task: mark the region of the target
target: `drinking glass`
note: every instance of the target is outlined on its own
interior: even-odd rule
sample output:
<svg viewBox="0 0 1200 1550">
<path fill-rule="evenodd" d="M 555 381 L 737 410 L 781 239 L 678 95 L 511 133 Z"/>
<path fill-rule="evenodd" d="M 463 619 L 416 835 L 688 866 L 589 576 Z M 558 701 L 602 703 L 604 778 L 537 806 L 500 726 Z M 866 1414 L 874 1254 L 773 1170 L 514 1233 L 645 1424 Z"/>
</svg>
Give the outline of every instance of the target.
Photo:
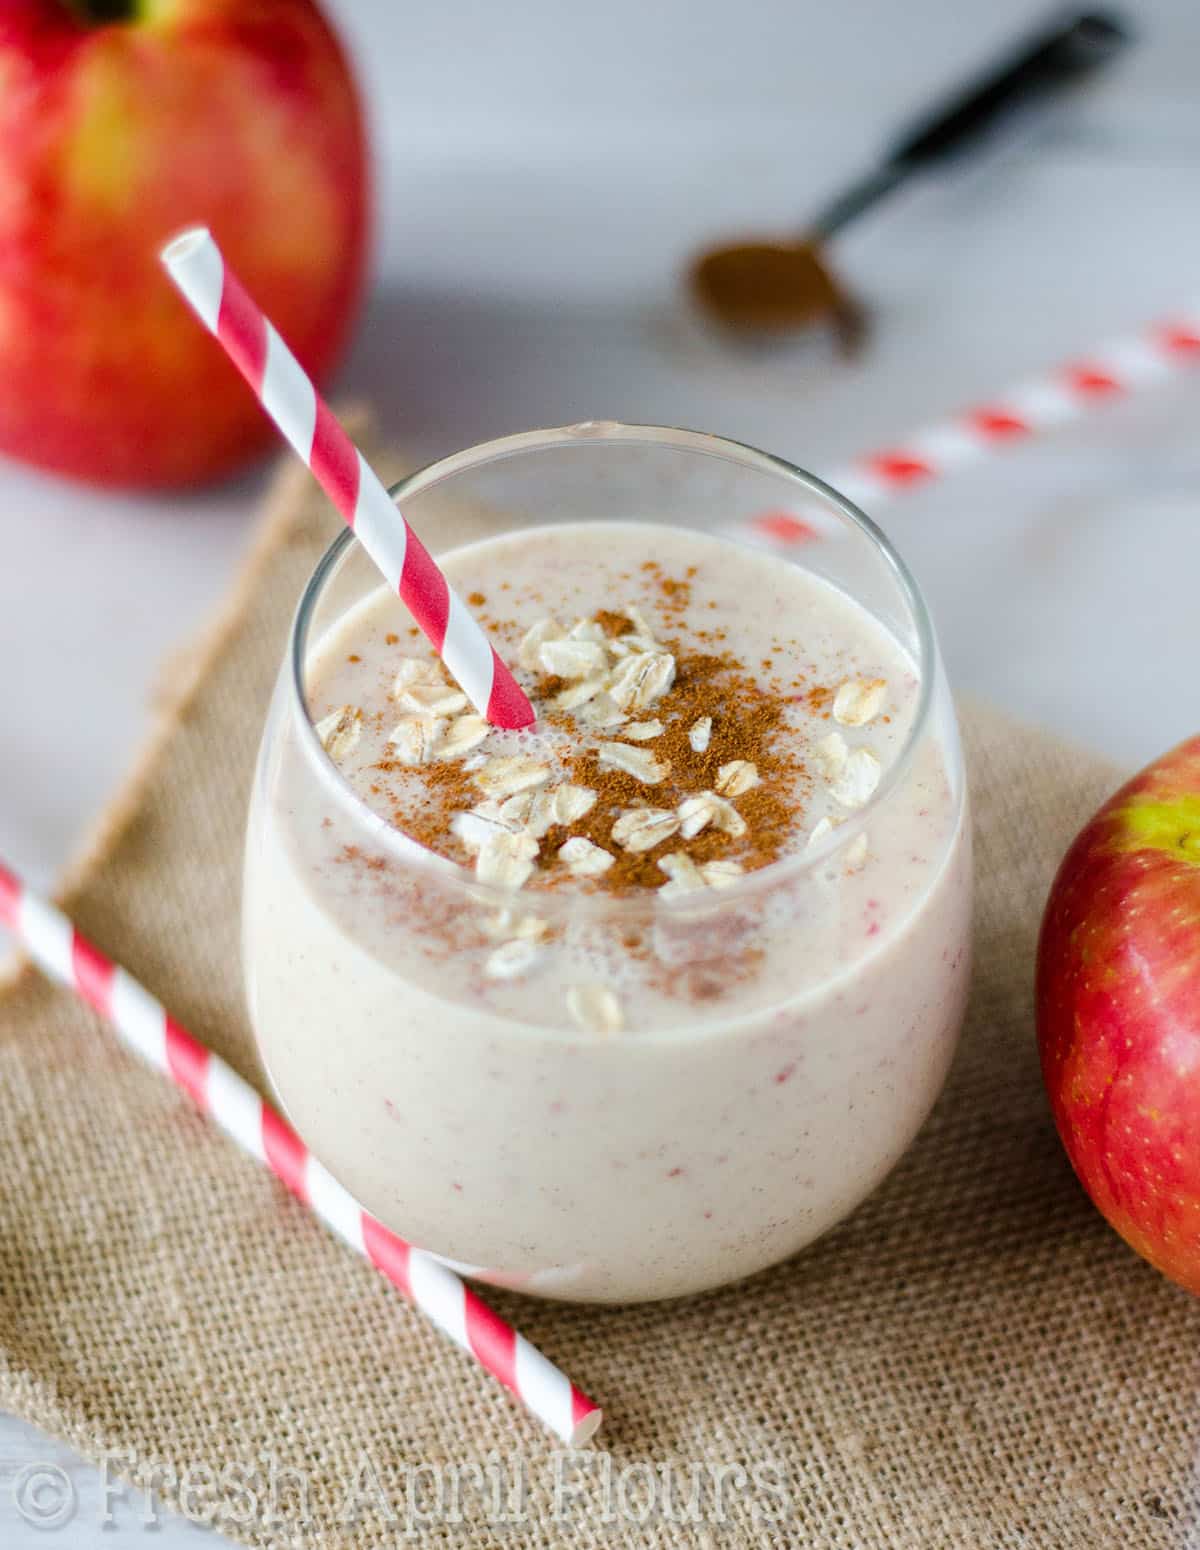
<svg viewBox="0 0 1200 1550">
<path fill-rule="evenodd" d="M 308 1146 L 369 1211 L 404 1237 L 473 1275 L 535 1294 L 581 1300 L 651 1299 L 695 1292 L 747 1275 L 800 1249 L 843 1217 L 883 1178 L 912 1140 L 941 1088 L 960 1029 L 968 976 L 971 870 L 967 799 L 955 718 L 928 613 L 909 572 L 879 528 L 828 485 L 775 457 L 714 436 L 673 429 L 593 423 L 518 435 L 460 452 L 414 474 L 391 492 L 418 533 L 495 533 L 592 519 L 667 523 L 745 544 L 783 526 L 807 538 L 773 563 L 806 567 L 864 607 L 899 643 L 920 686 L 910 733 L 869 803 L 814 847 L 747 874 L 733 886 L 675 900 L 554 890 L 510 894 L 420 847 L 365 806 L 320 746 L 308 705 L 310 663 L 320 639 L 381 582 L 352 533 L 344 531 L 320 561 L 302 597 L 264 731 L 248 823 L 243 914 L 245 979 L 256 1039 L 281 1105 Z M 634 985 L 651 972 L 668 977 L 676 994 L 652 1001 L 619 1032 L 581 1032 L 540 978 L 492 984 L 480 972 L 489 952 L 531 918 L 551 977 L 555 954 L 587 952 Z M 889 904 L 881 930 L 849 859 L 860 836 L 869 834 L 872 887 Z"/>
</svg>

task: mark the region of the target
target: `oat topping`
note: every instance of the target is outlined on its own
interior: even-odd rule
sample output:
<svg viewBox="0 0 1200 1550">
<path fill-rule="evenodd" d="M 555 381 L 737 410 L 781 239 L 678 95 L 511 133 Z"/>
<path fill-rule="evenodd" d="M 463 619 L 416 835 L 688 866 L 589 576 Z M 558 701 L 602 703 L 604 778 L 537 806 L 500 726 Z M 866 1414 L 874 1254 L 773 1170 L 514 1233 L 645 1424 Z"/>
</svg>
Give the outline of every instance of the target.
<svg viewBox="0 0 1200 1550">
<path fill-rule="evenodd" d="M 500 817 L 498 804 L 490 803 L 465 812 L 456 813 L 451 820 L 451 829 L 470 855 L 476 856 L 493 833 L 507 827 Z"/>
<path fill-rule="evenodd" d="M 402 764 L 418 766 L 431 762 L 449 724 L 442 718 L 431 719 L 423 716 L 410 716 L 400 720 L 387 740 Z"/>
<path fill-rule="evenodd" d="M 520 666 L 531 672 L 537 672 L 540 667 L 540 648 L 544 643 L 562 639 L 564 633 L 560 625 L 550 616 L 536 622 L 525 634 L 518 649 L 518 661 Z"/>
<path fill-rule="evenodd" d="M 632 810 L 620 816 L 612 827 L 612 839 L 625 850 L 635 852 L 647 851 L 680 831 L 680 820 L 677 814 L 668 810 L 652 808 L 642 808 Z"/>
<path fill-rule="evenodd" d="M 627 712 L 647 709 L 671 688 L 676 674 L 675 656 L 664 652 L 647 652 L 625 657 L 610 679 L 608 691 L 618 708 Z"/>
<path fill-rule="evenodd" d="M 627 641 L 632 640 L 638 643 L 638 649 L 652 649 L 658 644 L 652 628 L 641 612 L 634 606 L 628 606 L 622 611 L 633 627 L 633 634 L 619 637 Z"/>
<path fill-rule="evenodd" d="M 849 750 L 847 743 L 840 733 L 832 732 L 815 744 L 813 751 L 814 759 L 827 780 L 836 780 L 841 773 L 847 761 Z"/>
<path fill-rule="evenodd" d="M 568 826 L 586 816 L 594 807 L 597 800 L 597 793 L 593 790 L 583 786 L 567 783 L 557 788 L 553 793 L 553 822 L 561 825 Z"/>
<path fill-rule="evenodd" d="M 455 715 L 467 709 L 469 702 L 466 695 L 456 688 L 445 684 L 416 681 L 402 688 L 396 696 L 402 706 L 415 714 L 433 717 Z"/>
<path fill-rule="evenodd" d="M 733 859 L 717 859 L 702 864 L 699 870 L 705 882 L 709 887 L 718 889 L 730 886 L 744 875 L 744 869 L 741 863 Z"/>
<path fill-rule="evenodd" d="M 687 799 L 679 805 L 680 833 L 686 839 L 694 838 L 711 824 L 720 831 L 736 838 L 744 834 L 747 828 L 746 822 L 728 800 L 711 791 L 707 791 Z"/>
<path fill-rule="evenodd" d="M 450 724 L 435 751 L 438 761 L 458 759 L 480 745 L 488 735 L 490 728 L 485 719 L 474 713 L 458 715 Z"/>
<path fill-rule="evenodd" d="M 624 1026 L 624 1019 L 620 1002 L 614 993 L 606 987 L 597 983 L 570 987 L 566 994 L 566 1003 L 569 1014 L 579 1027 L 587 1031 L 602 1033 L 619 1032 Z"/>
<path fill-rule="evenodd" d="M 676 851 L 659 858 L 657 865 L 670 880 L 659 888 L 659 897 L 672 897 L 703 890 L 706 885 L 700 870 L 687 852 Z"/>
<path fill-rule="evenodd" d="M 501 827 L 494 827 L 484 838 L 475 857 L 475 871 L 480 881 L 498 886 L 516 889 L 522 887 L 532 873 L 538 850 L 538 842 L 525 832 L 512 832 Z"/>
<path fill-rule="evenodd" d="M 531 814 L 535 800 L 535 792 L 531 789 L 526 789 L 517 792 L 513 795 L 500 801 L 497 812 L 503 825 L 515 831 L 523 827 L 528 827 Z"/>
<path fill-rule="evenodd" d="M 598 620 L 579 618 L 568 633 L 570 639 L 591 642 L 603 645 L 607 645 L 607 635 L 602 625 Z"/>
<path fill-rule="evenodd" d="M 495 1015 L 551 1023 L 579 1045 L 723 1015 L 747 992 L 766 1005 L 778 962 L 794 950 L 838 964 L 863 938 L 867 953 L 890 942 L 893 857 L 924 856 L 923 830 L 911 825 L 911 798 L 936 806 L 940 791 L 903 789 L 888 833 L 872 809 L 919 703 L 911 666 L 851 610 L 753 609 L 702 546 L 670 569 L 622 542 L 593 567 L 521 566 L 515 550 L 485 579 L 469 553 L 454 580 L 535 708 L 536 721 L 521 731 L 489 725 L 390 599 L 347 622 L 313 667 L 317 729 L 366 807 L 444 864 L 412 872 L 373 844 L 345 846 L 340 812 L 330 803 L 315 854 L 353 861 L 341 875 L 349 899 L 376 904 L 379 932 L 416 915 L 433 974 L 465 977 L 462 988 Z M 806 896 L 792 912 L 790 872 Z M 914 768 L 915 787 L 933 766 Z"/>
<path fill-rule="evenodd" d="M 608 644 L 608 649 L 615 659 L 621 660 L 636 656 L 643 656 L 656 650 L 659 644 L 652 638 L 633 633 L 611 640 Z"/>
<path fill-rule="evenodd" d="M 515 655 L 529 682 L 540 722 L 529 742 L 507 740 L 474 711 L 437 659 L 406 658 L 396 672 L 391 694 L 402 710 L 379 769 L 403 766 L 418 771 L 427 805 L 397 821 L 434 850 L 450 835 L 482 880 L 517 889 L 536 875 L 539 888 L 552 890 L 573 878 L 591 880 L 608 891 L 651 890 L 665 898 L 725 887 L 783 853 L 793 842 L 811 796 L 845 811 L 865 806 L 878 786 L 883 767 L 872 748 L 848 742 L 841 729 L 864 728 L 884 709 L 888 684 L 881 678 L 845 676 L 837 686 L 805 685 L 804 673 L 785 682 L 788 666 L 777 667 L 770 687 L 734 657 L 699 643 L 659 639 L 645 616 L 632 609 L 604 609 L 567 627 L 548 614 L 526 631 Z M 512 947 L 537 938 L 498 928 L 486 973 L 497 980 L 525 972 L 533 957 Z M 317 728 L 336 750 L 348 752 L 361 732 L 361 713 L 344 705 Z M 828 726 L 799 750 L 775 736 L 790 727 L 795 703 Z M 806 844 L 816 846 L 841 820 L 831 812 L 812 825 Z M 856 840 L 846 864 L 860 867 L 868 852 Z M 698 640 L 720 642 L 723 630 L 697 630 Z"/>
<path fill-rule="evenodd" d="M 633 628 L 609 638 L 607 642 L 609 651 L 617 658 L 646 654 L 658 650 L 659 644 L 651 627 L 639 610 L 634 607 L 628 607 L 622 611 L 622 616 Z"/>
<path fill-rule="evenodd" d="M 499 808 L 499 818 L 510 827 L 522 828 L 539 840 L 555 825 L 568 826 L 585 816 L 595 803 L 596 794 L 587 788 L 567 783 L 552 790 L 525 789 L 506 799 Z M 486 812 L 487 803 L 478 805 L 474 811 Z"/>
<path fill-rule="evenodd" d="M 607 666 L 607 654 L 603 645 L 586 640 L 565 638 L 561 640 L 547 640 L 539 646 L 538 659 L 540 668 L 547 674 L 574 680 L 586 680 L 602 672 Z"/>
<path fill-rule="evenodd" d="M 593 697 L 583 710 L 579 719 L 586 725 L 596 730 L 607 730 L 621 725 L 628 720 L 626 713 L 617 704 L 609 692 L 603 691 Z"/>
<path fill-rule="evenodd" d="M 680 831 L 684 839 L 691 839 L 700 833 L 712 822 L 715 815 L 717 798 L 714 793 L 707 792 L 685 799 L 679 806 L 678 811 Z"/>
<path fill-rule="evenodd" d="M 698 892 L 707 888 L 718 889 L 728 887 L 744 875 L 744 869 L 738 861 L 731 859 L 708 861 L 698 866 L 686 852 L 673 852 L 659 859 L 658 865 L 671 880 L 659 889 L 659 897 L 671 897 Z"/>
<path fill-rule="evenodd" d="M 552 771 L 550 766 L 524 754 L 492 757 L 473 776 L 474 782 L 488 795 L 503 797 L 543 785 L 551 778 Z"/>
<path fill-rule="evenodd" d="M 327 753 L 334 759 L 344 758 L 356 747 L 361 735 L 362 711 L 354 707 L 345 705 L 321 720 L 315 727 L 316 733 Z"/>
<path fill-rule="evenodd" d="M 823 842 L 828 835 L 832 833 L 836 823 L 830 818 L 826 816 L 821 818 L 813 828 L 808 837 L 806 844 L 806 849 L 813 849 Z"/>
<path fill-rule="evenodd" d="M 580 878 L 600 876 L 613 864 L 614 856 L 582 836 L 575 836 L 566 841 L 559 849 L 558 855 L 573 876 Z"/>
<path fill-rule="evenodd" d="M 537 941 L 545 936 L 549 928 L 545 919 L 529 914 L 521 914 L 511 908 L 504 908 L 487 917 L 481 922 L 484 933 L 494 940 L 526 940 Z"/>
<path fill-rule="evenodd" d="M 718 770 L 714 789 L 720 795 L 731 798 L 739 796 L 761 783 L 755 763 L 742 759 L 737 759 L 721 765 Z"/>
<path fill-rule="evenodd" d="M 420 685 L 435 687 L 447 687 L 447 679 L 440 660 L 425 658 L 404 658 L 400 663 L 393 681 L 392 694 L 394 698 L 400 699 L 408 688 Z"/>
<path fill-rule="evenodd" d="M 494 979 L 509 980 L 521 977 L 531 969 L 539 956 L 539 949 L 533 940 L 517 938 L 509 941 L 492 951 L 485 960 L 484 971 L 486 976 Z"/>
<path fill-rule="evenodd" d="M 635 747 L 619 742 L 601 742 L 597 752 L 600 768 L 619 770 L 646 784 L 657 784 L 669 774 L 671 767 L 670 763 L 657 758 L 651 750 Z"/>
<path fill-rule="evenodd" d="M 859 870 L 865 863 L 869 853 L 869 841 L 868 836 L 865 831 L 858 834 L 847 847 L 845 853 L 845 862 L 848 869 Z"/>
<path fill-rule="evenodd" d="M 632 886 L 662 890 L 661 871 L 649 852 L 679 834 L 692 867 L 681 886 L 719 886 L 774 855 L 794 824 L 793 811 L 781 793 L 764 791 L 763 758 L 771 771 L 793 780 L 800 767 L 772 754 L 765 740 L 781 718 L 782 708 L 727 657 L 684 654 L 682 674 L 674 643 L 663 645 L 637 609 L 576 620 L 568 631 L 552 616 L 538 620 L 523 638 L 517 658 L 543 685 L 539 712 L 564 740 L 553 758 L 505 752 L 473 760 L 461 771 L 483 800 L 458 802 L 444 821 L 479 868 L 518 872 L 526 882 L 534 867 L 546 873 L 544 886 L 554 887 L 554 863 L 560 858 L 566 875 L 604 877 L 604 887 L 622 891 Z M 481 718 L 459 714 L 445 726 L 407 731 L 406 756 L 447 763 L 444 746 L 477 745 L 489 735 Z M 407 702 L 434 711 L 453 705 L 446 682 L 424 686 Z M 531 856 L 496 847 L 495 832 L 524 835 L 537 847 Z M 640 793 L 656 786 L 670 791 L 668 802 L 651 807 Z M 567 832 L 541 849 L 540 844 L 558 827 Z M 714 884 L 709 884 L 701 868 L 715 863 Z M 645 714 L 662 703 L 662 714 Z"/>
<path fill-rule="evenodd" d="M 505 805 L 517 802 L 525 802 L 525 811 L 522 826 L 539 841 L 559 820 L 556 816 L 556 792 L 543 788 L 535 791 L 526 791 L 507 799 Z"/>
<path fill-rule="evenodd" d="M 866 725 L 882 710 L 887 688 L 886 680 L 879 678 L 868 680 L 853 678 L 846 680 L 839 686 L 834 699 L 833 712 L 834 719 L 844 725 L 856 727 Z"/>
<path fill-rule="evenodd" d="M 851 752 L 831 788 L 833 797 L 844 806 L 852 808 L 860 807 L 870 800 L 880 780 L 882 769 L 879 759 L 869 748 L 859 747 Z"/>
<path fill-rule="evenodd" d="M 606 680 L 604 676 L 599 674 L 582 679 L 571 685 L 554 696 L 552 702 L 556 708 L 564 710 L 574 710 L 594 699 L 604 690 Z"/>
</svg>

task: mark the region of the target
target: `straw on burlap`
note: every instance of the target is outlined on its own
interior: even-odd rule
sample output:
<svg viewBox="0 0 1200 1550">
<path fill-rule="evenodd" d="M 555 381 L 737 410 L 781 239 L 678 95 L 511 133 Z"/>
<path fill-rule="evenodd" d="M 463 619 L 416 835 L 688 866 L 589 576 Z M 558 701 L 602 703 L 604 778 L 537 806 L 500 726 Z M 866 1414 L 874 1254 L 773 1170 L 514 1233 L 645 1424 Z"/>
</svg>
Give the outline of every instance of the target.
<svg viewBox="0 0 1200 1550">
<path fill-rule="evenodd" d="M 425 1544 L 911 1547 L 1177 1547 L 1192 1529 L 1190 1469 L 1195 1440 L 1196 1304 L 1135 1259 L 1092 1211 L 1069 1173 L 1040 1092 L 1029 1004 L 1035 922 L 1057 854 L 1115 777 L 1108 766 L 976 709 L 965 716 L 979 832 L 978 961 L 971 1018 L 950 1086 L 918 1142 L 888 1184 L 810 1252 L 741 1286 L 678 1304 L 595 1310 L 488 1295 L 607 1408 L 606 1456 L 565 1456 L 498 1388 L 161 1081 L 126 1056 L 92 1015 L 29 972 L 0 1001 L 0 1401 L 94 1457 L 123 1454 L 113 1473 L 136 1481 L 157 1465 L 160 1496 L 254 1544 L 395 1544 L 415 1506 Z M 251 1077 L 262 1079 L 241 1004 L 237 928 L 242 817 L 258 732 L 297 594 L 337 522 L 304 474 L 287 472 L 278 483 L 262 540 L 218 629 L 194 660 L 153 747 L 67 890 L 81 926 L 165 999 L 178 1018 Z M 307 1476 L 307 1522 L 298 1488 L 285 1469 Z M 493 1458 L 481 1482 L 468 1470 Z"/>
</svg>

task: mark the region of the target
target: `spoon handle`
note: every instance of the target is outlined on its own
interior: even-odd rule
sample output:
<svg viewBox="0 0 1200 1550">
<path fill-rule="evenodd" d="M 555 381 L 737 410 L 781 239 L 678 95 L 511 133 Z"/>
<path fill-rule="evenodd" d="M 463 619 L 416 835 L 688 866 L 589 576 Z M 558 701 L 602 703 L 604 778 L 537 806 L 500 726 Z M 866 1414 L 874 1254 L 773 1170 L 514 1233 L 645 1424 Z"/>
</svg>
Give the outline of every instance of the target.
<svg viewBox="0 0 1200 1550">
<path fill-rule="evenodd" d="M 967 86 L 944 107 L 912 127 L 891 146 L 881 166 L 835 200 L 815 220 L 814 233 L 827 238 L 914 172 L 937 164 L 980 140 L 1016 108 L 1027 106 L 1104 65 L 1133 39 L 1129 27 L 1117 14 L 1096 11 L 1075 14 L 1031 38 Z"/>
</svg>

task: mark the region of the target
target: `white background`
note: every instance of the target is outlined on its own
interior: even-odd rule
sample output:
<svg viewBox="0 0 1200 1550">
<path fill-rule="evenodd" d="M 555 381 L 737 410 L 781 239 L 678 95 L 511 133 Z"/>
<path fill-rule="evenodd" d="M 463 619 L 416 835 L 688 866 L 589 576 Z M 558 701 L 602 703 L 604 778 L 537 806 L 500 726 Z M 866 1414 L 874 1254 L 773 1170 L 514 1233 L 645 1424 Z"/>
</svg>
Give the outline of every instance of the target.
<svg viewBox="0 0 1200 1550">
<path fill-rule="evenodd" d="M 1200 296 L 1200 9 L 1193 0 L 1126 0 L 1143 40 L 1108 76 L 975 162 L 894 198 L 838 244 L 840 264 L 876 307 L 874 348 L 854 367 L 835 362 L 819 345 L 765 357 L 733 353 L 695 327 L 680 307 L 675 277 L 689 249 L 729 228 L 788 228 L 862 166 L 907 115 L 1043 12 L 1024 0 L 740 0 L 613 0 L 594 8 L 554 1 L 339 0 L 333 5 L 367 88 L 376 137 L 379 204 L 376 279 L 365 327 L 341 377 L 341 389 L 371 396 L 391 437 L 417 460 L 505 431 L 599 416 L 687 424 L 746 439 L 821 471 Z M 1200 486 L 1200 372 L 901 501 L 880 514 L 930 596 L 954 682 L 1133 764 L 1195 729 Z M 198 626 L 220 595 L 246 544 L 263 470 L 219 491 L 172 500 L 103 496 L 6 465 L 0 475 L 8 531 L 0 577 L 0 852 L 39 883 L 49 883 L 131 761 L 163 655 Z M 47 1541 L 15 1514 L 10 1479 L 28 1461 L 57 1458 L 74 1475 L 81 1504 L 57 1545 L 132 1545 L 143 1531 L 128 1504 L 102 1539 L 96 1475 L 17 1422 L 0 1418 L 0 1536 L 14 1548 Z M 173 1550 L 202 1531 L 168 1523 L 155 1542 Z"/>
</svg>

